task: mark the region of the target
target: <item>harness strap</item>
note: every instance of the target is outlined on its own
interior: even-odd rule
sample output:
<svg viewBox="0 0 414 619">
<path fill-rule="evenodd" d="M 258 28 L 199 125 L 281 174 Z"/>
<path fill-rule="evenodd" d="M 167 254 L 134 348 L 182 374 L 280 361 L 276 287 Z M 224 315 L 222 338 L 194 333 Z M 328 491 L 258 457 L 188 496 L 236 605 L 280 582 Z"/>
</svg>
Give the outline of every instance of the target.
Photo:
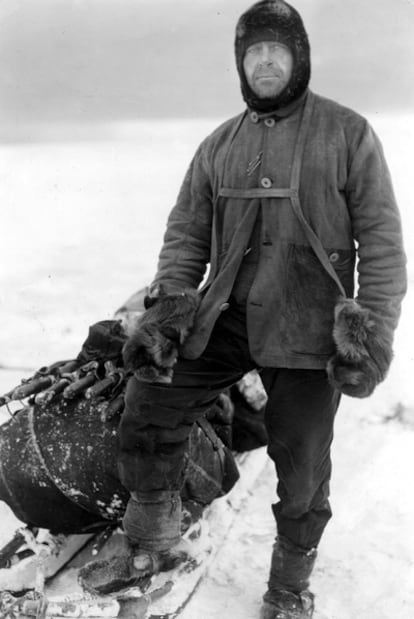
<svg viewBox="0 0 414 619">
<path fill-rule="evenodd" d="M 224 453 L 224 449 L 222 441 L 219 438 L 208 421 L 202 417 L 196 423 L 203 431 L 212 444 L 215 451 L 220 451 L 218 452 Z"/>
<path fill-rule="evenodd" d="M 291 201 L 294 212 L 302 226 L 308 241 L 314 252 L 327 273 L 333 279 L 340 291 L 343 297 L 347 296 L 344 288 L 335 270 L 330 262 L 325 250 L 321 242 L 306 220 L 300 205 L 300 202 L 298 198 L 292 197 Z"/>
<path fill-rule="evenodd" d="M 219 192 L 220 197 L 244 199 L 265 198 L 292 198 L 297 192 L 291 189 L 280 189 L 276 188 L 272 189 L 261 188 L 239 189 L 225 188 L 221 188 Z"/>
<path fill-rule="evenodd" d="M 330 262 L 325 250 L 319 238 L 309 224 L 304 215 L 299 198 L 299 192 L 300 176 L 304 150 L 306 139 L 310 125 L 314 102 L 314 98 L 313 93 L 309 92 L 305 105 L 295 147 L 293 163 L 291 174 L 291 180 L 290 184 L 293 191 L 291 197 L 290 195 L 293 210 L 301 225 L 304 231 L 308 241 L 323 267 L 328 274 L 335 282 L 343 296 L 347 296 L 344 288 L 335 270 Z"/>
<path fill-rule="evenodd" d="M 262 188 L 236 189 L 219 186 L 219 197 L 242 199 L 287 198 L 291 200 L 292 208 L 302 228 L 309 243 L 324 269 L 337 285 L 341 294 L 345 297 L 347 296 L 344 288 L 335 270 L 330 262 L 325 250 L 320 240 L 306 219 L 301 206 L 299 195 L 300 178 L 303 156 L 306 140 L 310 125 L 314 103 L 314 95 L 309 91 L 305 104 L 297 138 L 294 152 L 290 183 L 290 188 Z M 231 137 L 231 141 L 242 123 L 239 121 L 236 128 Z M 229 147 L 226 153 L 226 159 L 230 149 Z"/>
<path fill-rule="evenodd" d="M 314 103 L 314 98 L 313 93 L 309 92 L 305 102 L 294 151 L 292 168 L 290 182 L 290 188 L 296 190 L 297 195 L 299 191 L 302 162 L 305 144 L 310 125 Z"/>
</svg>

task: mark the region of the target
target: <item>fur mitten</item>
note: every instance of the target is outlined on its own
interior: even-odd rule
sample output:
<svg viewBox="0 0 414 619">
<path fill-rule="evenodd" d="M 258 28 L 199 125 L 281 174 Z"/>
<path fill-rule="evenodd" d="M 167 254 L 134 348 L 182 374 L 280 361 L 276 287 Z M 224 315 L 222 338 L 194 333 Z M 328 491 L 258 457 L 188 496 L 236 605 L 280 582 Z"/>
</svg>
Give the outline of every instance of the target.
<svg viewBox="0 0 414 619">
<path fill-rule="evenodd" d="M 342 299 L 335 308 L 335 319 L 333 335 L 337 350 L 336 354 L 328 362 L 327 371 L 329 379 L 332 385 L 346 395 L 362 398 L 371 395 L 378 383 L 384 380 L 392 359 L 391 339 L 388 332 L 378 324 L 372 316 L 370 310 L 362 307 L 354 299 Z"/>
<path fill-rule="evenodd" d="M 193 325 L 198 305 L 198 296 L 196 290 L 187 290 L 180 294 L 167 294 L 160 285 L 155 295 L 146 299 L 146 310 L 139 318 L 135 329 L 126 342 L 123 349 L 123 360 L 126 368 L 134 371 L 136 376 L 141 380 L 148 382 L 157 382 L 170 383 L 173 375 L 173 367 L 177 360 L 179 346 L 184 342 Z"/>
</svg>

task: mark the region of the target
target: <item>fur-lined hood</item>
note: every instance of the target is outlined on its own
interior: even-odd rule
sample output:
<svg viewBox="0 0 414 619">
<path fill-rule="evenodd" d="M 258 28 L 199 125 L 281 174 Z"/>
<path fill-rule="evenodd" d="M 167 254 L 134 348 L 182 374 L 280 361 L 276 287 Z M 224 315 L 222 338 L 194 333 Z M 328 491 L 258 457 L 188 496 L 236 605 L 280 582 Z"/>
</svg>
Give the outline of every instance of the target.
<svg viewBox="0 0 414 619">
<path fill-rule="evenodd" d="M 263 112 L 273 112 L 284 108 L 301 97 L 308 87 L 311 69 L 309 40 L 299 13 L 290 5 L 282 0 L 262 0 L 251 7 L 241 16 L 236 26 L 235 47 L 236 64 L 240 79 L 243 98 L 250 109 Z M 291 77 L 286 87 L 277 97 L 264 99 L 257 97 L 248 84 L 243 70 L 243 61 L 247 48 L 254 43 L 265 40 L 276 41 L 287 46 L 293 55 L 294 63 Z"/>
</svg>

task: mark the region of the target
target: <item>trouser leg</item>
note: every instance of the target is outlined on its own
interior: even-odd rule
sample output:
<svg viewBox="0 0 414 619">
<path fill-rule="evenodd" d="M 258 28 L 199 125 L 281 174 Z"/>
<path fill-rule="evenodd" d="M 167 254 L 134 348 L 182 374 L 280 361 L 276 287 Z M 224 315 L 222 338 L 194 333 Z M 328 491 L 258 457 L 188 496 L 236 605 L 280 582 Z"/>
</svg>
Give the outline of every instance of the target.
<svg viewBox="0 0 414 619">
<path fill-rule="evenodd" d="M 193 423 L 205 415 L 220 393 L 238 380 L 248 371 L 254 367 L 248 352 L 247 340 L 234 336 L 218 325 L 204 354 L 196 360 L 179 359 L 175 367 L 172 385 L 145 383 L 132 377 L 127 386 L 125 406 L 119 429 L 119 470 L 121 481 L 132 494 L 124 519 L 124 528 L 132 543 L 144 549 L 163 550 L 172 546 L 179 539 L 180 523 L 180 490 L 184 481 L 188 439 Z"/>
<path fill-rule="evenodd" d="M 268 452 L 275 464 L 278 478 L 277 492 L 280 500 L 273 507 L 278 534 L 273 552 L 269 583 L 269 591 L 281 589 L 300 591 L 307 587 L 316 555 L 316 548 L 331 514 L 329 502 L 329 484 L 331 472 L 330 448 L 332 443 L 334 418 L 339 402 L 339 394 L 329 385 L 324 370 L 263 370 L 262 379 L 269 398 L 266 411 L 266 424 L 269 440 Z"/>
<path fill-rule="evenodd" d="M 329 500 L 329 484 L 331 473 L 330 449 L 333 437 L 333 428 L 336 411 L 339 404 L 339 393 L 330 386 L 324 370 L 300 370 L 278 369 L 262 371 L 262 379 L 269 398 L 266 413 L 266 425 L 269 439 L 268 452 L 275 464 L 278 478 L 277 492 L 280 500 L 273 507 L 279 534 L 301 548 L 309 549 L 318 545 L 324 529 L 331 515 Z"/>
</svg>

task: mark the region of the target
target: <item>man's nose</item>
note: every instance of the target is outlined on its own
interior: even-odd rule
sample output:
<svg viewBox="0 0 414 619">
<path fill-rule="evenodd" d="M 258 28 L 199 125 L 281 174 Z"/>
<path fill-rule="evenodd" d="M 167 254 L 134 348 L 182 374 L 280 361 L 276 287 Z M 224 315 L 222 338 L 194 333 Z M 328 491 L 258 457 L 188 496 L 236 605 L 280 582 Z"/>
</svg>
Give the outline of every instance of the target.
<svg viewBox="0 0 414 619">
<path fill-rule="evenodd" d="M 261 47 L 260 54 L 260 62 L 263 64 L 270 64 L 272 61 L 269 48 L 266 44 Z"/>
</svg>

